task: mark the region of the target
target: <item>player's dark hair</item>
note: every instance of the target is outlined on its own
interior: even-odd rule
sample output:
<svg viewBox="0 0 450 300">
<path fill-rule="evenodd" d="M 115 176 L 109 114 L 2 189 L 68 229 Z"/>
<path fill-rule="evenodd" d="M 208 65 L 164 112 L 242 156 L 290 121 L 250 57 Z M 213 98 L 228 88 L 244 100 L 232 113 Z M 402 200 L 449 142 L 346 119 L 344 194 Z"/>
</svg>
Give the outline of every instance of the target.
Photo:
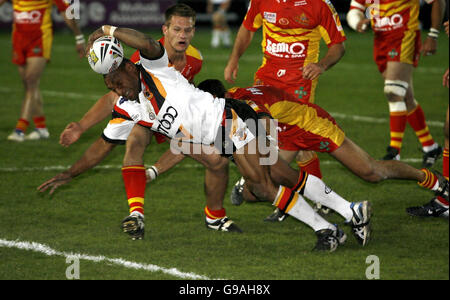
<svg viewBox="0 0 450 300">
<path fill-rule="evenodd" d="M 202 90 L 211 93 L 214 97 L 224 98 L 227 91 L 223 84 L 220 80 L 214 79 L 208 79 L 203 81 L 197 86 L 197 87 Z"/>
<path fill-rule="evenodd" d="M 189 17 L 191 17 L 195 24 L 196 18 L 196 12 L 189 6 L 183 3 L 178 3 L 168 8 L 165 12 L 165 24 L 168 25 L 172 16 Z"/>
<path fill-rule="evenodd" d="M 113 71 L 107 74 L 104 74 L 103 77 L 105 78 L 107 77 L 112 78 L 122 70 L 125 70 L 126 64 L 130 63 L 134 65 L 130 60 L 124 57 L 118 68 Z"/>
</svg>

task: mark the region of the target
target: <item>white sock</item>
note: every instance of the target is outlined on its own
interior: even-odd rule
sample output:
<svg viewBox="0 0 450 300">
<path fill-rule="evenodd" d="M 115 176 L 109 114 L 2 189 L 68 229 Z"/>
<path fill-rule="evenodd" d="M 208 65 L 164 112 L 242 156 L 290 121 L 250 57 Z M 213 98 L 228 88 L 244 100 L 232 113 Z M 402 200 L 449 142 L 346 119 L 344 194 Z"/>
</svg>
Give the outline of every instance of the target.
<svg viewBox="0 0 450 300">
<path fill-rule="evenodd" d="M 214 47 L 218 47 L 220 43 L 220 37 L 221 31 L 217 30 L 218 29 L 213 29 L 212 32 L 211 46 Z"/>
<path fill-rule="evenodd" d="M 327 221 L 316 212 L 314 210 L 305 200 L 300 194 L 296 194 L 298 195 L 298 199 L 291 209 L 286 213 L 303 222 L 309 226 L 315 231 L 323 229 L 329 229 L 336 230 L 335 226 Z"/>
<path fill-rule="evenodd" d="M 230 30 L 226 30 L 221 32 L 221 37 L 222 41 L 225 46 L 229 46 L 231 45 L 230 34 Z"/>
<path fill-rule="evenodd" d="M 350 221 L 353 216 L 353 213 L 350 207 L 351 203 L 343 198 L 326 186 L 324 182 L 319 178 L 313 175 L 309 174 L 305 186 L 304 192 L 304 196 L 314 202 L 317 202 L 332 209 L 344 217 L 346 221 Z"/>
</svg>

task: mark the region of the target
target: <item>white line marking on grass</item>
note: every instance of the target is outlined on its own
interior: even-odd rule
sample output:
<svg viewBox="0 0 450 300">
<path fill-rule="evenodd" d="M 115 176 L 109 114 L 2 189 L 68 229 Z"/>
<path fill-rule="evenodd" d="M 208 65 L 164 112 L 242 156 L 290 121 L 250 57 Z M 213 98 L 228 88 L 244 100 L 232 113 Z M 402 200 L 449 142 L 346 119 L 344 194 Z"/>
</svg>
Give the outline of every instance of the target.
<svg viewBox="0 0 450 300">
<path fill-rule="evenodd" d="M 54 171 L 64 171 L 70 168 L 70 166 L 55 165 L 55 166 L 26 167 L 0 167 L 0 172 L 6 172 L 4 173 L 15 172 L 31 172 Z M 122 168 L 122 165 L 101 165 L 93 168 L 93 169 L 108 170 L 117 170 Z M 183 164 L 177 165 L 173 168 L 187 168 L 185 169 L 194 168 L 201 168 L 204 166 L 199 163 L 195 164 Z M 417 163 L 422 162 L 422 158 L 408 158 L 400 160 L 403 162 L 408 163 Z M 336 165 L 341 164 L 337 161 L 333 160 L 321 160 L 320 163 L 322 165 Z M 229 164 L 233 167 L 236 166 L 233 164 Z"/>
<path fill-rule="evenodd" d="M 349 119 L 353 121 L 366 123 L 381 124 L 387 123 L 390 121 L 386 118 L 377 118 L 368 116 L 350 115 L 342 113 L 336 112 L 329 112 L 331 116 L 337 119 Z M 45 95 L 56 97 L 78 99 L 82 98 L 97 99 L 101 97 L 100 95 L 85 93 L 64 92 L 48 90 L 44 90 L 40 92 Z M 445 122 L 440 121 L 427 120 L 428 127 L 443 127 Z M 15 89 L 0 86 L 0 92 L 11 92 L 16 91 Z"/>
<path fill-rule="evenodd" d="M 47 245 L 35 242 L 19 241 L 18 240 L 14 241 L 0 239 L 0 247 L 13 248 L 30 251 L 38 252 L 50 256 L 75 257 L 79 259 L 95 262 L 104 262 L 109 263 L 131 269 L 142 270 L 152 272 L 161 272 L 178 278 L 196 280 L 211 280 L 210 278 L 190 272 L 186 273 L 174 268 L 166 268 L 151 264 L 147 264 L 130 261 L 125 260 L 121 258 L 110 258 L 103 256 L 95 256 L 78 253 L 57 251 Z"/>
</svg>

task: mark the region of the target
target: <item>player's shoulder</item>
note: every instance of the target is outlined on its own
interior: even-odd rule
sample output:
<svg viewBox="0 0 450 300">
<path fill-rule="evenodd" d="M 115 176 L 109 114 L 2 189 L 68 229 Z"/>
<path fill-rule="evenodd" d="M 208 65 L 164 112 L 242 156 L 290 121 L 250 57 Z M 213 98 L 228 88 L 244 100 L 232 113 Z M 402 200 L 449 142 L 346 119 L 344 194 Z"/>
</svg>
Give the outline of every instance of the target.
<svg viewBox="0 0 450 300">
<path fill-rule="evenodd" d="M 186 51 L 186 55 L 201 61 L 203 61 L 203 58 L 201 53 L 197 48 L 192 45 L 189 45 Z"/>
</svg>

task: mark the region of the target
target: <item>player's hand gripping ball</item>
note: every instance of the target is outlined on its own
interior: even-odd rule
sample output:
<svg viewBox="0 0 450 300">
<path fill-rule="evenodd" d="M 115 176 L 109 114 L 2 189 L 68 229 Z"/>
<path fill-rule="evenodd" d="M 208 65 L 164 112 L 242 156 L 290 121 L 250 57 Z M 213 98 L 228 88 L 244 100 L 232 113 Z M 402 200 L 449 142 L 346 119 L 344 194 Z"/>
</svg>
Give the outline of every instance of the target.
<svg viewBox="0 0 450 300">
<path fill-rule="evenodd" d="M 103 36 L 94 41 L 94 42 L 88 53 L 88 60 L 91 67 L 95 72 L 102 74 L 107 74 L 113 71 L 118 68 L 121 63 L 123 59 L 123 49 L 118 39 L 111 36 Z"/>
</svg>

